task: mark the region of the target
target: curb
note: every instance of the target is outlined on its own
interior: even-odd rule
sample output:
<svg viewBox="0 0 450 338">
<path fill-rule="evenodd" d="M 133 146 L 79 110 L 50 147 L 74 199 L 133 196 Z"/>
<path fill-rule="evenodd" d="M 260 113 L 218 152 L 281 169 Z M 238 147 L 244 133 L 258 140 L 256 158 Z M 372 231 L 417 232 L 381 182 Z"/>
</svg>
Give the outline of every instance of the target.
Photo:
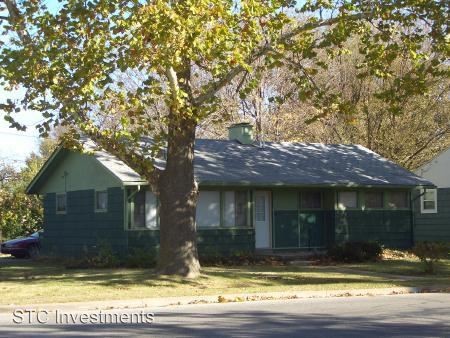
<svg viewBox="0 0 450 338">
<path fill-rule="evenodd" d="M 205 296 L 192 296 L 157 298 L 151 298 L 131 300 L 121 300 L 63 303 L 18 305 L 13 304 L 4 306 L 0 306 L 0 313 L 11 313 L 16 309 L 29 309 L 53 311 L 60 310 L 90 311 L 101 310 L 136 309 L 148 308 L 149 309 L 171 306 L 238 302 L 246 302 L 272 300 L 320 298 L 343 297 L 370 296 L 380 296 L 419 293 L 427 293 L 450 292 L 450 288 L 409 287 L 398 287 L 396 288 L 332 290 L 324 291 L 310 291 L 274 292 L 254 294 L 250 293 L 232 294 Z"/>
</svg>

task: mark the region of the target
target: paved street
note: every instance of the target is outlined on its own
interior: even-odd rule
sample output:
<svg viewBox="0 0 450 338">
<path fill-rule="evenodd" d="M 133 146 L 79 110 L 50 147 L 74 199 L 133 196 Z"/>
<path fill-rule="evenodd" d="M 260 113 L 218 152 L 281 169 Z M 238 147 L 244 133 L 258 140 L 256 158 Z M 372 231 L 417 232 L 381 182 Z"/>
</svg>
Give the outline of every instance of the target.
<svg viewBox="0 0 450 338">
<path fill-rule="evenodd" d="M 411 294 L 407 295 L 364 297 L 352 297 L 255 302 L 243 303 L 211 304 L 180 306 L 143 310 L 154 313 L 154 324 L 104 324 L 56 325 L 47 323 L 42 325 L 12 325 L 12 314 L 0 314 L 0 333 L 1 337 L 94 336 L 104 337 L 113 336 L 154 336 L 241 337 L 408 337 L 450 337 L 450 294 Z M 141 309 L 129 309 L 125 313 L 139 313 Z"/>
</svg>

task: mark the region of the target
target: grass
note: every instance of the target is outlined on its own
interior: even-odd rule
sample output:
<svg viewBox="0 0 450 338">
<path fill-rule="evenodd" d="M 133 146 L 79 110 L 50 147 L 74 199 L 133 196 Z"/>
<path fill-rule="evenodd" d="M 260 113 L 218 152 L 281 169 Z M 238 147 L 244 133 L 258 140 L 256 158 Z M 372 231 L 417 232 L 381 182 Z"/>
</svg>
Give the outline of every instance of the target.
<svg viewBox="0 0 450 338">
<path fill-rule="evenodd" d="M 398 276 L 404 276 L 405 278 L 421 280 L 426 283 L 429 282 L 437 284 L 442 282 L 444 284 L 450 284 L 450 259 L 444 259 L 437 263 L 435 263 L 435 273 L 432 275 L 424 273 L 423 266 L 419 259 L 412 257 L 406 257 L 408 258 L 386 259 L 376 263 L 368 262 L 370 263 L 362 263 L 346 265 L 346 267 L 360 271 L 365 271 L 380 274 L 388 274 Z"/>
<path fill-rule="evenodd" d="M 207 295 L 219 295 L 235 293 L 254 293 L 278 291 L 329 290 L 346 289 L 379 288 L 401 286 L 432 285 L 436 284 L 450 286 L 450 259 L 441 263 L 439 275 L 424 278 L 421 272 L 420 262 L 403 260 L 381 262 L 327 267 L 321 266 L 252 266 L 230 267 L 204 267 L 199 279 L 191 280 L 178 277 L 158 276 L 150 269 L 67 269 L 60 265 L 40 262 L 7 259 L 0 257 L 0 304 L 5 305 L 15 304 L 17 305 L 85 301 L 131 299 L 160 297 Z M 407 275 L 409 277 L 405 279 L 385 274 Z"/>
</svg>

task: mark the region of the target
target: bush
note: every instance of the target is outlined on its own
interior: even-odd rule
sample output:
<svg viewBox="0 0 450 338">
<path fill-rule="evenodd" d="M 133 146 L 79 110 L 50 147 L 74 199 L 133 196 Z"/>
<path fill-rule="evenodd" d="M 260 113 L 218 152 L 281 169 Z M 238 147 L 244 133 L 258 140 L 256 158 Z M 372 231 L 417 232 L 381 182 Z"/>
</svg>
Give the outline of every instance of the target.
<svg viewBox="0 0 450 338">
<path fill-rule="evenodd" d="M 360 242 L 346 242 L 335 245 L 329 249 L 327 255 L 335 261 L 342 262 L 355 262 L 374 261 L 380 259 L 382 252 L 382 248 L 379 244 L 375 242 L 362 241 Z"/>
<path fill-rule="evenodd" d="M 117 256 L 114 253 L 111 246 L 108 242 L 104 241 L 99 244 L 98 251 L 94 254 L 86 253 L 84 257 L 80 258 L 74 258 L 66 260 L 66 268 L 73 269 L 96 268 L 111 268 L 120 267 L 121 263 Z"/>
<path fill-rule="evenodd" d="M 424 266 L 424 273 L 435 273 L 435 264 L 441 259 L 448 257 L 450 249 L 449 245 L 442 242 L 429 242 L 426 241 L 422 242 L 418 242 L 412 250 L 412 252 L 420 259 Z"/>
<path fill-rule="evenodd" d="M 128 255 L 125 262 L 125 266 L 128 268 L 151 268 L 155 267 L 157 263 L 155 251 L 150 249 L 135 248 L 132 253 Z"/>
</svg>

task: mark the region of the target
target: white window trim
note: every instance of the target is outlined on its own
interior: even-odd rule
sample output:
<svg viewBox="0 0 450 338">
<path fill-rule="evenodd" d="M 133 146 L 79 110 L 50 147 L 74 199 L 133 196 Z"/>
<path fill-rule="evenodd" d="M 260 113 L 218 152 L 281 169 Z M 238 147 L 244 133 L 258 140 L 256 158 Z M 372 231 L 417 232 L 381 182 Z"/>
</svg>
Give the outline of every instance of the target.
<svg viewBox="0 0 450 338">
<path fill-rule="evenodd" d="M 56 214 L 66 214 L 67 212 L 67 193 L 56 193 L 55 204 L 55 208 Z M 58 196 L 64 196 L 65 200 L 65 210 L 58 210 Z"/>
<path fill-rule="evenodd" d="M 422 190 L 421 191 L 421 200 L 420 198 L 421 204 L 420 202 L 421 213 L 424 214 L 437 213 L 437 203 L 438 205 L 437 196 L 437 189 L 424 189 Z M 434 198 L 434 205 L 435 203 L 434 209 L 424 209 L 424 202 L 427 201 L 432 201 L 430 200 L 424 200 L 425 192 L 433 192 Z"/>
</svg>

